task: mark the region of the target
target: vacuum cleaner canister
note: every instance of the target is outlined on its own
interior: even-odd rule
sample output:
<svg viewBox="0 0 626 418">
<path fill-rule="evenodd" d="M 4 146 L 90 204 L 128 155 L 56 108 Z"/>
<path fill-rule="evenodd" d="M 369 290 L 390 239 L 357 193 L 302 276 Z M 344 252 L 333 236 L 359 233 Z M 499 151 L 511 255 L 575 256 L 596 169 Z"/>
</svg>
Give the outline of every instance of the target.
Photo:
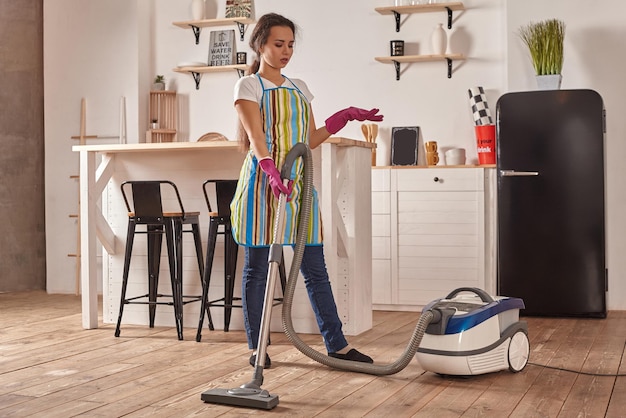
<svg viewBox="0 0 626 418">
<path fill-rule="evenodd" d="M 492 297 L 483 290 L 475 288 L 459 288 L 449 294 L 446 298 L 435 300 L 425 307 L 423 311 L 430 310 L 441 314 L 440 320 L 431 322 L 427 328 L 416 354 L 416 359 L 425 370 L 444 375 L 476 375 L 508 369 L 513 372 L 520 372 L 527 364 L 530 350 L 526 322 L 519 320 L 519 310 L 525 307 L 522 299 L 498 296 Z"/>
</svg>

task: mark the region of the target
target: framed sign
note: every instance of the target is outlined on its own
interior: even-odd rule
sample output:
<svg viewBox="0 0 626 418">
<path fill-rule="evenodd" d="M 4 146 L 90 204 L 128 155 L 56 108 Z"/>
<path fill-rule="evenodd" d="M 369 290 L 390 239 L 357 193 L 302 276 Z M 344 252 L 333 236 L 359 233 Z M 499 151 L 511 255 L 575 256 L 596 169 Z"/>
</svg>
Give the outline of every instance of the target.
<svg viewBox="0 0 626 418">
<path fill-rule="evenodd" d="M 208 63 L 209 66 L 220 66 L 231 65 L 235 63 L 236 50 L 235 31 L 233 30 L 220 30 L 218 31 L 211 31 L 210 34 Z"/>
<path fill-rule="evenodd" d="M 252 14 L 253 2 L 252 0 L 226 0 L 225 17 L 228 18 L 240 17 L 245 18 L 251 18 Z"/>
<path fill-rule="evenodd" d="M 419 127 L 392 127 L 391 160 L 392 165 L 417 165 L 418 157 L 418 149 Z"/>
</svg>

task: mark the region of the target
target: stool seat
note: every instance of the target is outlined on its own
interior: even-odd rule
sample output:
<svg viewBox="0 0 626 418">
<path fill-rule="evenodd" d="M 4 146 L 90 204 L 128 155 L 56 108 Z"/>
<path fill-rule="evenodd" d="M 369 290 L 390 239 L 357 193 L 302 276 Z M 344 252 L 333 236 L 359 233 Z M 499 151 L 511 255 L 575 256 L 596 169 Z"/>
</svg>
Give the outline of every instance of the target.
<svg viewBox="0 0 626 418">
<path fill-rule="evenodd" d="M 163 217 L 182 217 L 199 216 L 201 212 L 163 212 Z M 128 216 L 130 217 L 134 217 L 136 216 L 134 212 L 128 212 Z"/>
<path fill-rule="evenodd" d="M 177 187 L 173 182 L 165 180 L 156 181 L 127 181 L 121 184 L 121 189 L 128 213 L 128 224 L 119 315 L 114 336 L 119 337 L 124 306 L 128 304 L 141 304 L 148 305 L 150 328 L 154 327 L 154 320 L 157 305 L 168 305 L 173 306 L 178 339 L 183 340 L 183 306 L 188 303 L 201 301 L 201 295 L 183 295 L 183 233 L 193 233 L 200 283 L 204 275 L 204 265 L 199 223 L 200 212 L 185 211 Z M 136 234 L 147 234 L 148 282 L 148 293 L 130 297 L 126 297 L 134 238 Z M 158 284 L 163 236 L 165 234 L 172 294 L 163 294 L 158 292 Z M 162 192 L 167 192 L 176 197 L 168 201 L 175 201 L 178 207 L 175 211 L 164 211 Z M 132 191 L 132 206 L 128 198 L 126 190 L 129 186 Z M 144 225 L 146 230 L 136 230 L 139 225 Z M 191 225 L 191 230 L 184 230 L 183 225 Z"/>
</svg>

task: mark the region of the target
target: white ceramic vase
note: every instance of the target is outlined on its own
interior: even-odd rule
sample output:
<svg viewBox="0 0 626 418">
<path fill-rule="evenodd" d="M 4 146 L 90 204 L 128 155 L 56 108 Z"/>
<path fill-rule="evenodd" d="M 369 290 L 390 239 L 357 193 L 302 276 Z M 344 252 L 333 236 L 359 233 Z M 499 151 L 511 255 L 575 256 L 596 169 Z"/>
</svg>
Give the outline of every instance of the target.
<svg viewBox="0 0 626 418">
<path fill-rule="evenodd" d="M 434 55 L 441 55 L 445 54 L 447 46 L 447 34 L 442 24 L 438 24 L 432 31 L 430 40 L 431 42 L 431 53 Z"/>
<path fill-rule="evenodd" d="M 192 0 L 191 5 L 192 20 L 203 20 L 205 17 L 205 1 L 203 0 Z"/>
</svg>

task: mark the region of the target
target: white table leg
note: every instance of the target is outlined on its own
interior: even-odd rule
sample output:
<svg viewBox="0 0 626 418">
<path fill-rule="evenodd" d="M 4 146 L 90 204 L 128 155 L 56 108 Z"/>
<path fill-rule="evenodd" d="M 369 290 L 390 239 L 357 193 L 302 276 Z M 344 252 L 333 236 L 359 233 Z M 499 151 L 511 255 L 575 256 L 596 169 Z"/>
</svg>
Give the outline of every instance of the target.
<svg viewBox="0 0 626 418">
<path fill-rule="evenodd" d="M 93 192 L 95 184 L 96 152 L 80 151 L 80 217 L 81 239 L 81 284 L 82 306 L 82 320 L 83 328 L 89 329 L 98 328 L 98 300 L 96 246 L 95 216 L 97 199 Z"/>
</svg>

